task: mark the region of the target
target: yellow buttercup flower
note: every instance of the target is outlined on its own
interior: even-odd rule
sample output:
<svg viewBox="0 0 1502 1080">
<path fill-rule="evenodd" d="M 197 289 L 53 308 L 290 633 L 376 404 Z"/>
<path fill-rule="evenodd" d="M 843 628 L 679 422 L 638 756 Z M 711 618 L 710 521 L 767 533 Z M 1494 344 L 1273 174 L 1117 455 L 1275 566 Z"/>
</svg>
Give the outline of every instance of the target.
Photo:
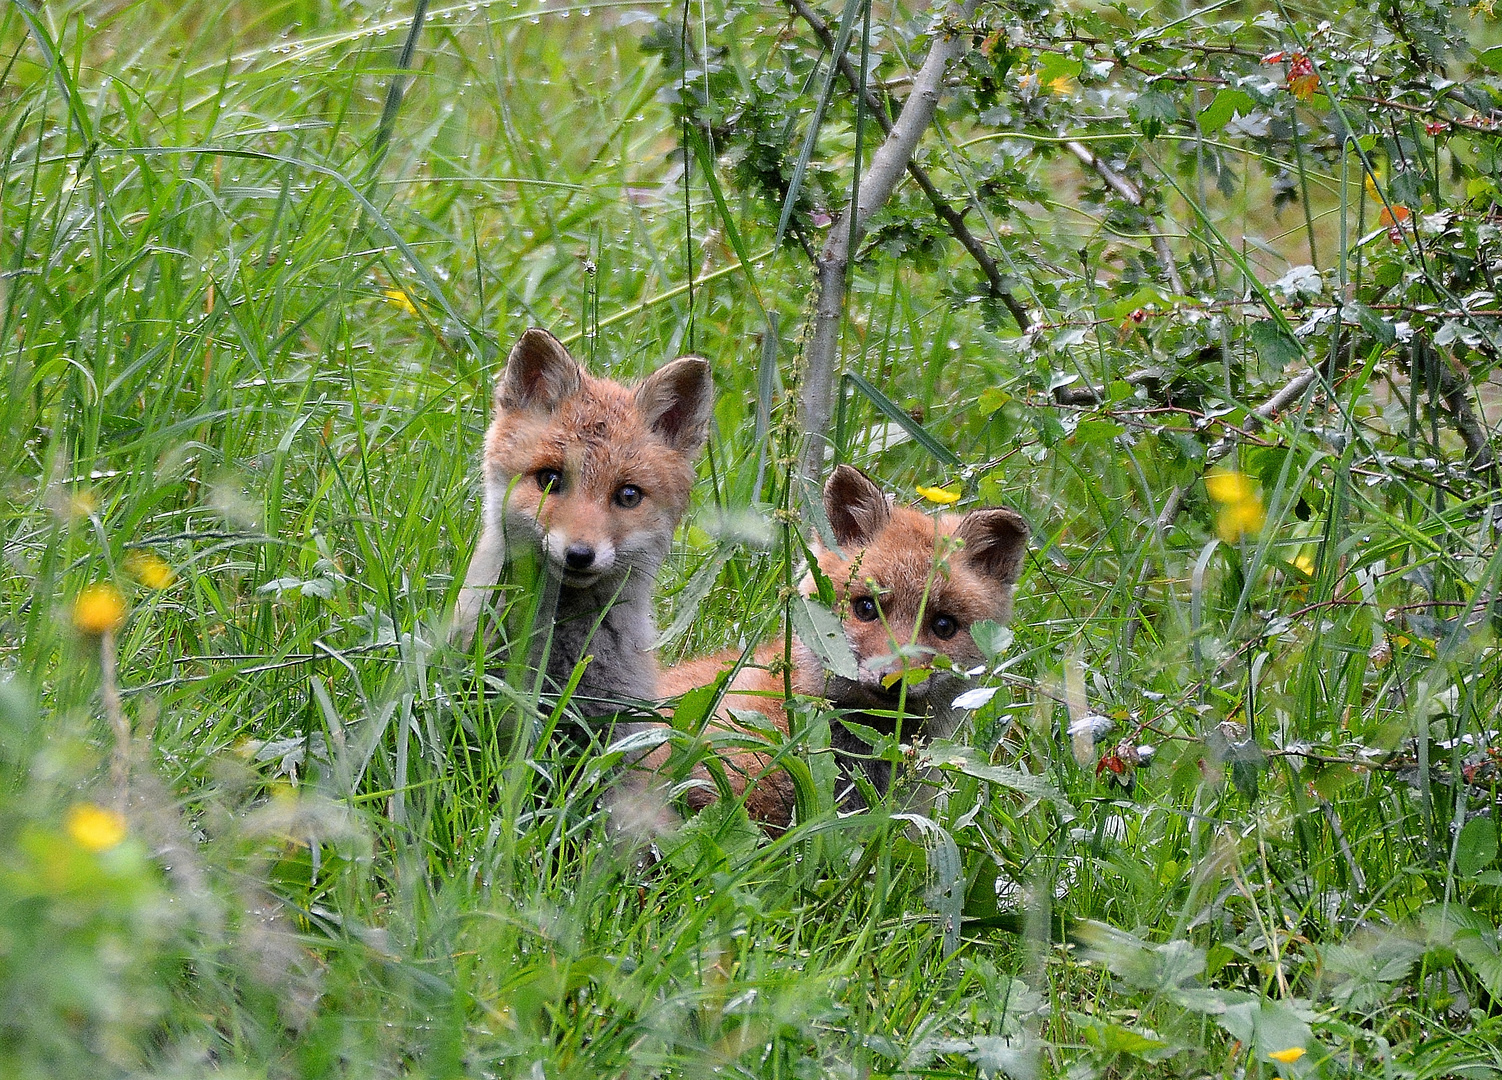
<svg viewBox="0 0 1502 1080">
<path fill-rule="evenodd" d="M 137 549 L 129 552 L 125 557 L 123 564 L 125 570 L 140 583 L 151 589 L 160 590 L 170 587 L 176 580 L 176 576 L 168 563 L 152 552 Z"/>
<path fill-rule="evenodd" d="M 920 485 L 916 487 L 917 493 L 925 499 L 938 505 L 947 506 L 958 502 L 961 497 L 959 493 L 951 491 L 946 488 Z"/>
<path fill-rule="evenodd" d="M 117 631 L 124 626 L 127 610 L 125 600 L 119 589 L 109 582 L 98 582 L 86 587 L 75 600 L 72 615 L 74 626 L 85 634 L 98 635 Z"/>
<path fill-rule="evenodd" d="M 397 288 L 388 288 L 383 290 L 383 296 L 388 304 L 400 308 L 407 314 L 415 317 L 419 314 L 418 310 L 404 290 Z"/>
<path fill-rule="evenodd" d="M 1307 554 L 1300 554 L 1292 560 L 1292 565 L 1303 573 L 1309 576 L 1313 576 L 1315 569 L 1315 562 L 1313 558 Z"/>
<path fill-rule="evenodd" d="M 1288 1064 L 1295 1062 L 1305 1055 L 1306 1052 L 1304 1048 L 1295 1046 L 1279 1051 L 1270 1052 L 1268 1056 L 1272 1059 L 1281 1063 Z"/>
<path fill-rule="evenodd" d="M 115 847 L 124 840 L 127 830 L 125 819 L 119 812 L 90 803 L 78 803 L 68 810 L 65 823 L 68 834 L 81 846 L 93 852 L 103 852 Z"/>
<path fill-rule="evenodd" d="M 1212 500 L 1218 504 L 1216 521 L 1217 533 L 1228 544 L 1237 542 L 1243 535 L 1254 535 L 1260 531 L 1265 521 L 1265 514 L 1260 498 L 1250 480 L 1244 474 L 1234 471 L 1209 473 L 1205 478 L 1206 489 Z"/>
</svg>

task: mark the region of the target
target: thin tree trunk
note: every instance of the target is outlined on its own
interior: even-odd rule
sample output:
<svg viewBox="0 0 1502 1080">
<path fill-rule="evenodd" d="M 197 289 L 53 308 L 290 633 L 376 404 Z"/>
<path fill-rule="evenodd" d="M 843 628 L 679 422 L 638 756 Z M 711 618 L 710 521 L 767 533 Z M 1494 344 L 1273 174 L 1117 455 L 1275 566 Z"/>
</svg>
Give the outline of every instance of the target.
<svg viewBox="0 0 1502 1080">
<path fill-rule="evenodd" d="M 803 426 L 807 439 L 803 467 L 806 475 L 814 479 L 822 478 L 834 395 L 839 338 L 847 290 L 847 276 L 852 245 L 861 241 L 872 215 L 886 204 L 936 111 L 948 66 L 969 48 L 970 35 L 961 27 L 939 29 L 897 120 L 859 182 L 859 201 L 832 225 L 816 263 L 817 293 L 813 326 L 806 349 L 802 397 Z M 950 7 L 956 21 L 966 24 L 972 18 L 976 0 L 966 0 Z"/>
</svg>

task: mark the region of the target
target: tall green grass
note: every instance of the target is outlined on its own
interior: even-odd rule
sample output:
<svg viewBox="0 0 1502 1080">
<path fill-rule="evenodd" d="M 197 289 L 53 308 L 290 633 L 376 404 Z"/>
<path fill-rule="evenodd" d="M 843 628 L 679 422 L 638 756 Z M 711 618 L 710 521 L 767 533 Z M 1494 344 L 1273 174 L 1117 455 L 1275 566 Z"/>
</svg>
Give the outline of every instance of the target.
<svg viewBox="0 0 1502 1080">
<path fill-rule="evenodd" d="M 442 641 L 477 522 L 474 462 L 500 357 L 525 326 L 549 326 L 595 371 L 630 380 L 691 349 L 714 364 L 719 401 L 694 506 L 663 579 L 666 659 L 747 643 L 773 629 L 799 545 L 789 542 L 791 406 L 812 275 L 798 250 L 773 246 L 778 215 L 696 166 L 684 195 L 681 135 L 635 5 L 436 4 L 428 10 L 410 72 L 395 66 L 413 11 L 301 0 L 208 7 L 143 1 L 118 5 L 9 3 L 0 9 L 0 454 L 6 571 L 0 578 L 0 994 L 0 1054 L 9 1075 L 502 1076 L 1210 1075 L 1496 1075 L 1499 1062 L 1496 834 L 1475 811 L 1496 805 L 1496 652 L 1485 606 L 1499 571 L 1488 493 L 1428 459 L 1459 452 L 1381 347 L 1358 355 L 1318 411 L 1292 410 L 1235 460 L 1259 485 L 1268 523 L 1257 534 L 1219 543 L 1197 435 L 1185 414 L 1128 426 L 1108 407 L 1056 409 L 1046 387 L 1061 371 L 1107 385 L 1130 364 L 1172 360 L 1121 328 L 1144 300 L 1118 280 L 1093 291 L 1059 253 L 1108 243 L 1109 221 L 1048 200 L 1004 244 L 1051 329 L 1026 338 L 987 325 L 961 265 L 872 256 L 854 276 L 836 449 L 899 493 L 939 482 L 1027 513 L 1037 533 L 1010 643 L 995 658 L 1001 691 L 941 758 L 945 793 L 931 826 L 902 819 L 904 793 L 860 816 L 832 812 L 826 715 L 813 708 L 793 752 L 806 755 L 825 811 L 774 840 L 725 805 L 638 850 L 615 843 L 600 810 L 620 752 L 546 736 L 568 717 L 523 676 L 497 687 Z M 1348 249 L 1360 185 L 1310 170 L 1317 218 L 1256 250 L 1225 236 L 1268 232 L 1256 192 L 1173 207 L 1205 275 L 1277 277 L 1308 253 Z M 131 607 L 117 642 L 122 706 L 134 729 L 126 841 L 99 851 L 70 812 L 115 803 L 97 640 L 73 629 L 72 600 L 92 581 L 117 582 Z M 1072 754 L 1067 726 L 1090 712 L 1158 752 L 1130 789 Z M 1187 387 L 1201 413 L 1253 404 L 1200 370 Z M 945 121 L 949 180 L 973 185 L 959 122 Z M 133 579 L 142 551 L 164 560 L 175 580 L 158 590 Z M 1153 522 L 1179 485 L 1188 507 L 1161 536 Z M 748 44 L 722 60 L 743 79 L 763 61 Z M 380 122 L 395 78 L 407 80 L 383 149 Z M 692 32 L 747 14 L 707 7 Z M 1284 1066 L 1267 1055 L 1297 1045 L 1307 1056 Z"/>
</svg>

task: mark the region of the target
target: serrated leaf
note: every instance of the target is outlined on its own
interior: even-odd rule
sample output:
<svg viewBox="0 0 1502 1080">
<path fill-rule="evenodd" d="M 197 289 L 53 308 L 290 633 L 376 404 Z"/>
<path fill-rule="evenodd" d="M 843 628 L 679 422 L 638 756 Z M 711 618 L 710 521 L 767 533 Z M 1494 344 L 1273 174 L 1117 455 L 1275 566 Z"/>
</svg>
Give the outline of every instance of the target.
<svg viewBox="0 0 1502 1080">
<path fill-rule="evenodd" d="M 791 615 L 794 628 L 799 638 L 816 656 L 827 670 L 843 678 L 854 680 L 859 676 L 858 667 L 842 624 L 832 611 L 817 600 L 799 595 L 791 605 Z"/>
</svg>

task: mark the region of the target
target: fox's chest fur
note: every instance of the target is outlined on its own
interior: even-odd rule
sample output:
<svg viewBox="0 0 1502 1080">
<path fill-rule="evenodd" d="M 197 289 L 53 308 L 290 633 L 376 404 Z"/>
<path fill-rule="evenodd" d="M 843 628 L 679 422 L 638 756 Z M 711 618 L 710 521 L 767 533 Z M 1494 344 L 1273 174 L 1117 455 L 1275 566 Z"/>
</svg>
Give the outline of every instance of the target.
<svg viewBox="0 0 1502 1080">
<path fill-rule="evenodd" d="M 590 658 L 573 696 L 577 707 L 587 715 L 608 714 L 657 696 L 657 670 L 653 655 L 652 593 L 675 530 L 688 505 L 696 456 L 706 437 L 713 391 L 707 364 L 696 357 L 673 360 L 634 388 L 585 373 L 553 336 L 535 328 L 526 332 L 511 351 L 496 390 L 495 417 L 487 432 L 482 456 L 483 526 L 455 611 L 454 635 L 461 643 L 471 641 L 506 561 L 521 547 L 540 556 L 546 592 L 538 614 L 543 630 L 533 654 L 555 692 L 566 686 L 578 662 Z"/>
</svg>

